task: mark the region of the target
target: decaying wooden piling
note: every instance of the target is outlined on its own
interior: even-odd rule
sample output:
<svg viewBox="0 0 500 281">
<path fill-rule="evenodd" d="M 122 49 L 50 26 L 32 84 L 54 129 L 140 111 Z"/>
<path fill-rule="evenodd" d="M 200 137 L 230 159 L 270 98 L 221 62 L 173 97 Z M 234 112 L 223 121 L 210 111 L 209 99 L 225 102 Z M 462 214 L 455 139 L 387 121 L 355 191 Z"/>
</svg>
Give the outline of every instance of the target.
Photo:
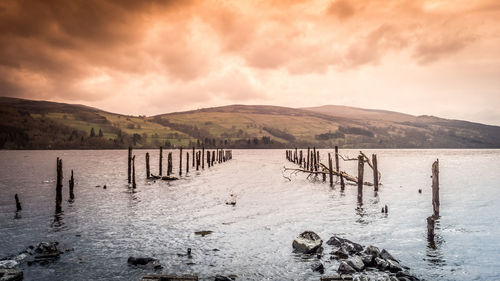
<svg viewBox="0 0 500 281">
<path fill-rule="evenodd" d="M 197 151 L 196 154 L 196 171 L 200 170 L 199 169 L 200 163 L 200 151 Z"/>
<path fill-rule="evenodd" d="M 216 163 L 215 160 L 215 151 L 212 151 L 211 162 L 212 160 L 211 166 L 215 165 L 213 164 Z"/>
<path fill-rule="evenodd" d="M 439 192 L 439 161 L 438 159 L 433 163 L 432 168 L 432 198 L 433 210 L 433 214 L 437 219 L 439 216 L 440 207 Z"/>
<path fill-rule="evenodd" d="M 135 154 L 132 158 L 132 188 L 135 189 L 136 189 L 136 185 L 135 168 Z"/>
<path fill-rule="evenodd" d="M 150 172 L 150 158 L 149 153 L 146 153 L 146 157 L 145 155 L 146 161 L 146 171 L 147 179 L 149 179 L 151 177 Z"/>
<path fill-rule="evenodd" d="M 179 157 L 179 176 L 182 176 L 182 147 L 181 145 L 179 152 L 180 152 Z"/>
<path fill-rule="evenodd" d="M 303 157 L 303 152 L 304 151 L 300 150 L 299 157 L 299 165 L 301 166 L 302 165 Z"/>
<path fill-rule="evenodd" d="M 186 152 L 186 176 L 189 172 L 189 162 L 190 164 L 189 159 L 189 152 Z"/>
<path fill-rule="evenodd" d="M 379 183 L 379 178 L 377 162 L 377 156 L 376 154 L 372 154 L 372 163 L 373 167 L 374 185 L 374 191 L 378 191 Z"/>
<path fill-rule="evenodd" d="M 128 151 L 128 182 L 130 185 L 131 181 L 131 169 L 132 153 L 132 148 L 133 147 L 129 146 Z"/>
<path fill-rule="evenodd" d="M 343 173 L 340 173 L 340 177 L 341 191 L 344 191 L 345 187 L 344 178 L 342 174 Z"/>
<path fill-rule="evenodd" d="M 361 155 L 359 155 L 358 158 L 358 178 L 357 182 L 358 188 L 358 201 L 362 201 L 363 193 L 363 184 L 364 166 L 364 157 Z"/>
<path fill-rule="evenodd" d="M 298 153 L 297 146 L 295 149 L 294 162 L 297 163 L 298 163 Z"/>
<path fill-rule="evenodd" d="M 74 195 L 74 177 L 73 170 L 71 170 L 71 176 L 69 182 L 69 196 L 70 200 L 74 200 L 75 196 Z"/>
<path fill-rule="evenodd" d="M 329 178 L 330 186 L 333 187 L 333 175 L 332 160 L 331 155 L 332 154 L 328 153 L 329 170 Z"/>
<path fill-rule="evenodd" d="M 338 146 L 335 146 L 335 165 L 337 173 L 339 173 L 339 159 Z"/>
<path fill-rule="evenodd" d="M 317 158 L 316 149 L 317 148 L 313 147 L 313 169 L 310 170 L 313 171 L 317 171 Z"/>
<path fill-rule="evenodd" d="M 307 152 L 307 157 L 306 166 L 306 170 L 310 170 L 310 147 L 308 147 Z"/>
<path fill-rule="evenodd" d="M 211 155 L 210 151 L 207 151 L 207 155 L 206 153 L 207 159 L 207 165 L 209 169 L 211 166 L 211 164 L 210 159 L 211 161 L 210 157 Z"/>
<path fill-rule="evenodd" d="M 192 166 L 194 169 L 195 165 L 195 158 L 196 158 L 195 154 L 196 156 L 195 152 L 195 148 L 193 145 L 192 152 L 192 159 L 193 157 L 192 162 Z"/>
<path fill-rule="evenodd" d="M 168 154 L 167 171 L 167 176 L 170 176 L 172 173 L 173 168 L 172 159 L 172 154 L 170 151 Z"/>
<path fill-rule="evenodd" d="M 57 161 L 57 165 L 56 190 L 56 212 L 58 213 L 62 211 L 62 193 L 63 179 L 62 160 L 58 156 Z"/>
<path fill-rule="evenodd" d="M 15 197 L 16 207 L 16 211 L 21 211 L 22 209 L 20 201 L 18 197 L 18 195 L 16 192 Z"/>
<path fill-rule="evenodd" d="M 163 149 L 160 145 L 159 163 L 159 176 L 162 176 L 162 167 L 163 153 Z"/>
<path fill-rule="evenodd" d="M 204 161 L 205 157 L 205 149 L 206 148 L 202 147 L 201 162 L 202 169 L 204 169 L 204 165 L 205 159 Z"/>
<path fill-rule="evenodd" d="M 435 222 L 435 218 L 434 216 L 431 216 L 427 217 L 427 238 L 429 242 L 433 243 L 434 241 L 434 236 Z"/>
</svg>

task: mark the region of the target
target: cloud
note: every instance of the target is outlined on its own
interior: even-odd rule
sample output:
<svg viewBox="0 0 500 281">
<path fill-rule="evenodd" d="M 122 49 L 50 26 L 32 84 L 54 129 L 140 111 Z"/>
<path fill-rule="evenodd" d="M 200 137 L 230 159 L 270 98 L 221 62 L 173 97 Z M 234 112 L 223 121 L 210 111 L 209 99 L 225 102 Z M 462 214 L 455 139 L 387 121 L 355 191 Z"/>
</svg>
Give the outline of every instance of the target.
<svg viewBox="0 0 500 281">
<path fill-rule="evenodd" d="M 326 11 L 327 14 L 335 16 L 341 20 L 343 20 L 352 17 L 355 13 L 355 8 L 349 1 L 345 0 L 339 0 L 331 2 Z"/>
</svg>

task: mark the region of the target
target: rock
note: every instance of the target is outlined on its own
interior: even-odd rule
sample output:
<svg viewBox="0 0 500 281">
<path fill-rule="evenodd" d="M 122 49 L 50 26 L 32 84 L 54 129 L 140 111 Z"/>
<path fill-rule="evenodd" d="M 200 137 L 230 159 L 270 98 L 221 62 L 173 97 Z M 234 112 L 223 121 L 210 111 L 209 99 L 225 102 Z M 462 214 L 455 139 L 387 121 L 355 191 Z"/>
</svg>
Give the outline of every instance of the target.
<svg viewBox="0 0 500 281">
<path fill-rule="evenodd" d="M 0 263 L 0 269 L 11 269 L 15 267 L 19 264 L 17 261 L 13 260 L 1 260 Z"/>
<path fill-rule="evenodd" d="M 140 266 L 148 266 L 153 268 L 156 270 L 161 269 L 162 267 L 157 259 L 149 257 L 134 257 L 130 256 L 127 261 L 127 262 L 129 265 Z"/>
<path fill-rule="evenodd" d="M 389 264 L 386 260 L 376 257 L 375 259 L 375 263 L 378 269 L 382 270 L 386 270 L 389 266 Z"/>
<path fill-rule="evenodd" d="M 380 258 L 381 258 L 385 260 L 392 260 L 398 262 L 398 260 L 394 258 L 391 254 L 384 249 L 380 252 Z"/>
<path fill-rule="evenodd" d="M 292 247 L 293 245 L 293 247 L 296 252 L 309 254 L 318 252 L 319 251 L 321 247 L 323 242 L 321 238 L 315 233 L 311 231 L 306 231 L 302 233 L 293 241 Z"/>
<path fill-rule="evenodd" d="M 0 269 L 0 281 L 19 281 L 23 280 L 23 271 L 14 269 Z"/>
<path fill-rule="evenodd" d="M 358 253 L 362 251 L 363 251 L 363 247 L 359 244 L 353 242 L 347 239 L 342 238 L 334 235 L 326 242 L 329 245 L 335 246 L 340 248 L 344 248 L 346 250 L 350 253 Z"/>
<path fill-rule="evenodd" d="M 370 245 L 369 247 L 368 245 L 364 251 L 367 255 L 370 255 L 374 257 L 378 257 L 380 253 L 380 251 L 378 247 Z"/>
<path fill-rule="evenodd" d="M 332 256 L 331 259 L 346 259 L 350 256 L 348 254 L 350 253 L 343 248 L 341 248 L 337 250 L 332 252 L 331 253 Z"/>
<path fill-rule="evenodd" d="M 353 280 L 353 276 L 350 274 L 341 274 L 342 281 L 343 280 Z"/>
<path fill-rule="evenodd" d="M 377 276 L 376 281 L 391 281 L 391 279 L 389 275 L 385 273 L 384 274 Z"/>
<path fill-rule="evenodd" d="M 342 279 L 340 275 L 331 275 L 329 276 L 321 276 L 321 277 L 320 281 L 341 281 Z"/>
<path fill-rule="evenodd" d="M 346 262 L 342 260 L 337 271 L 342 274 L 345 273 L 354 273 L 357 271 Z"/>
<path fill-rule="evenodd" d="M 198 277 L 194 275 L 185 275 L 181 276 L 165 275 L 155 274 L 151 274 L 146 276 L 142 277 L 141 281 L 166 281 L 164 280 L 171 281 L 198 281 Z"/>
<path fill-rule="evenodd" d="M 364 268 L 364 264 L 361 258 L 361 257 L 356 255 L 347 260 L 347 264 L 351 267 L 357 271 L 362 271 Z"/>
<path fill-rule="evenodd" d="M 14 258 L 14 260 L 19 261 L 17 262 L 21 262 L 28 258 L 30 255 L 27 253 L 20 253 L 19 255 Z"/>
<path fill-rule="evenodd" d="M 312 267 L 313 271 L 318 272 L 322 274 L 324 274 L 324 265 L 321 263 L 319 262 L 312 265 Z"/>
<path fill-rule="evenodd" d="M 234 280 L 230 278 L 225 276 L 220 275 L 216 275 L 215 278 L 215 280 L 213 281 L 232 281 Z"/>
<path fill-rule="evenodd" d="M 36 252 L 34 253 L 43 254 L 48 254 L 56 252 L 59 252 L 57 248 L 58 242 L 41 242 L 39 243 L 38 243 L 34 250 Z"/>
<path fill-rule="evenodd" d="M 366 268 L 367 267 L 375 266 L 374 261 L 374 257 L 371 255 L 364 254 L 366 255 L 362 255 L 361 258 Z"/>
<path fill-rule="evenodd" d="M 393 260 L 389 259 L 387 259 L 386 262 L 388 262 L 389 266 L 389 268 L 388 266 L 389 271 L 393 272 L 397 272 L 402 271 L 402 267 L 399 264 L 399 263 Z"/>
<path fill-rule="evenodd" d="M 411 281 L 419 281 L 419 279 L 403 271 L 401 271 L 396 273 L 396 278 L 399 280 L 406 280 L 404 279 Z"/>
<path fill-rule="evenodd" d="M 353 280 L 354 281 L 370 281 L 370 280 L 369 276 L 368 276 L 364 274 L 360 274 L 360 275 L 354 277 Z"/>
</svg>

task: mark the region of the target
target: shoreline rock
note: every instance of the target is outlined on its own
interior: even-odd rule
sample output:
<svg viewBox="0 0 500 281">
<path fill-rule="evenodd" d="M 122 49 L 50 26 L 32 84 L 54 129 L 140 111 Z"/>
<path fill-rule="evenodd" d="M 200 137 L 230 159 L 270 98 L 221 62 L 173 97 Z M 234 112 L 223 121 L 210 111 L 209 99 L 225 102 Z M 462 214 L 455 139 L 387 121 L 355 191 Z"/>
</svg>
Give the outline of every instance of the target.
<svg viewBox="0 0 500 281">
<path fill-rule="evenodd" d="M 292 246 L 295 252 L 307 254 L 318 253 L 322 251 L 322 247 L 323 240 L 317 234 L 312 231 L 305 231 L 302 233 L 293 241 Z"/>
</svg>

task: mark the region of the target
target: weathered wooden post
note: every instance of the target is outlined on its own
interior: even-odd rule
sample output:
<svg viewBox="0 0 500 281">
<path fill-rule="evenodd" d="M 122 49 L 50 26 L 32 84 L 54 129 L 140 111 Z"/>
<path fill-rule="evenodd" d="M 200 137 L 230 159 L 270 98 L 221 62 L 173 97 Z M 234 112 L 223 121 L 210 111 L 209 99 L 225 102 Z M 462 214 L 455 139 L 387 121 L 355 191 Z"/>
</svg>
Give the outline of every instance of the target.
<svg viewBox="0 0 500 281">
<path fill-rule="evenodd" d="M 190 164 L 189 159 L 189 152 L 186 152 L 186 176 L 189 172 L 189 162 Z"/>
<path fill-rule="evenodd" d="M 207 165 L 209 169 L 211 166 L 210 158 L 211 154 L 210 151 L 207 151 L 207 155 L 206 153 L 207 159 Z"/>
<path fill-rule="evenodd" d="M 432 194 L 433 214 L 435 218 L 439 217 L 440 206 L 439 193 L 439 161 L 438 159 L 433 163 L 432 168 Z"/>
<path fill-rule="evenodd" d="M 182 146 L 180 147 L 179 162 L 179 176 L 182 176 Z"/>
<path fill-rule="evenodd" d="M 310 147 L 308 147 L 307 152 L 307 159 L 306 166 L 306 170 L 310 170 Z"/>
<path fill-rule="evenodd" d="M 435 222 L 435 218 L 434 216 L 430 216 L 428 217 L 427 218 L 427 237 L 429 242 L 434 243 L 434 236 Z"/>
<path fill-rule="evenodd" d="M 328 159 L 329 167 L 329 176 L 330 186 L 333 187 L 333 181 L 332 160 L 331 155 L 329 152 L 328 155 L 329 161 Z"/>
<path fill-rule="evenodd" d="M 160 147 L 159 163 L 159 176 L 162 176 L 162 165 L 163 153 L 163 149 L 161 145 Z"/>
<path fill-rule="evenodd" d="M 317 171 L 317 158 L 316 149 L 317 148 L 313 147 L 313 166 L 311 170 L 311 171 L 315 170 L 313 171 Z"/>
<path fill-rule="evenodd" d="M 131 181 L 131 169 L 132 153 L 132 148 L 133 147 L 129 146 L 128 151 L 128 182 L 130 185 Z"/>
<path fill-rule="evenodd" d="M 201 162 L 202 169 L 204 169 L 204 165 L 205 159 L 204 161 L 205 157 L 205 149 L 203 145 L 202 149 Z"/>
<path fill-rule="evenodd" d="M 320 155 L 319 151 L 315 152 L 317 153 L 316 158 L 316 162 L 315 171 L 318 171 L 320 162 Z"/>
<path fill-rule="evenodd" d="M 199 169 L 200 163 L 199 157 L 200 159 L 200 151 L 197 151 L 196 154 L 196 171 L 200 170 Z"/>
<path fill-rule="evenodd" d="M 345 187 L 344 178 L 342 173 L 340 173 L 340 177 L 341 191 L 344 191 Z"/>
<path fill-rule="evenodd" d="M 136 185 L 135 168 L 135 154 L 132 158 L 132 188 L 135 189 L 136 189 Z"/>
<path fill-rule="evenodd" d="M 335 146 L 335 160 L 336 168 L 336 172 L 339 173 L 339 161 L 338 146 Z"/>
<path fill-rule="evenodd" d="M 149 153 L 146 153 L 146 157 L 145 155 L 146 161 L 146 171 L 147 179 L 151 178 L 150 177 L 150 158 Z"/>
<path fill-rule="evenodd" d="M 363 184 L 364 166 L 364 156 L 360 155 L 358 157 L 358 197 L 358 201 L 360 202 L 362 201 L 363 193 Z"/>
<path fill-rule="evenodd" d="M 59 157 L 57 157 L 57 169 L 56 192 L 56 213 L 60 213 L 62 210 L 62 188 L 63 184 L 62 182 L 63 178 L 62 163 L 62 159 L 59 159 Z"/>
<path fill-rule="evenodd" d="M 374 191 L 378 191 L 379 183 L 378 171 L 377 162 L 377 156 L 376 154 L 372 154 L 372 163 L 373 167 L 374 183 Z"/>
<path fill-rule="evenodd" d="M 212 151 L 212 158 L 211 156 L 212 160 L 211 158 L 212 161 L 211 166 L 213 166 L 215 162 L 215 151 Z"/>
<path fill-rule="evenodd" d="M 171 176 L 169 175 L 172 174 L 172 154 L 170 151 L 168 154 L 167 172 L 167 176 Z"/>
<path fill-rule="evenodd" d="M 194 169 L 195 165 L 195 157 L 196 159 L 195 154 L 195 148 L 193 145 L 192 152 L 192 159 L 193 157 L 192 162 L 192 166 Z"/>
<path fill-rule="evenodd" d="M 17 192 L 15 195 L 16 207 L 16 211 L 21 211 L 22 209 L 20 201 L 18 197 L 18 196 Z"/>
<path fill-rule="evenodd" d="M 297 147 L 295 147 L 295 148 L 294 163 L 298 163 L 298 154 Z"/>
<path fill-rule="evenodd" d="M 71 170 L 71 176 L 69 182 L 69 194 L 70 200 L 74 200 L 74 179 L 73 170 Z"/>
<path fill-rule="evenodd" d="M 303 151 L 301 149 L 299 155 L 300 155 L 299 158 L 299 165 L 302 166 L 303 155 Z"/>
</svg>

